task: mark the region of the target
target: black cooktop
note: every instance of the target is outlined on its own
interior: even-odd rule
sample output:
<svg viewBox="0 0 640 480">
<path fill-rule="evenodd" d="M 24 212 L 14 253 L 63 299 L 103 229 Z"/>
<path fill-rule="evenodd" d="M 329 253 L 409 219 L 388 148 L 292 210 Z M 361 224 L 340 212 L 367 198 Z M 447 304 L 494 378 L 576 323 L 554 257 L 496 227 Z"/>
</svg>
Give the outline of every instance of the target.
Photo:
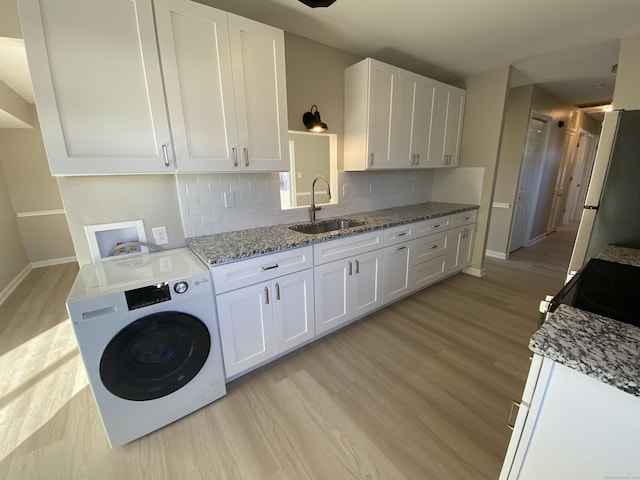
<svg viewBox="0 0 640 480">
<path fill-rule="evenodd" d="M 560 304 L 565 304 L 640 327 L 640 268 L 633 266 L 591 258 L 550 302 L 549 311 L 553 312 Z"/>
</svg>

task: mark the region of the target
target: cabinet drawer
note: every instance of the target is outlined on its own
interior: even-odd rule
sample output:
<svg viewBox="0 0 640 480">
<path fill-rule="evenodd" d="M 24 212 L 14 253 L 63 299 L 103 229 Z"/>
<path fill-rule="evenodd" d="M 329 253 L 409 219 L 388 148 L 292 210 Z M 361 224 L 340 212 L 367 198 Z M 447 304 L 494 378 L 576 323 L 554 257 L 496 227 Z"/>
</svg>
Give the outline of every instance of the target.
<svg viewBox="0 0 640 480">
<path fill-rule="evenodd" d="M 432 219 L 422 221 L 415 224 L 415 236 L 418 237 L 422 236 L 429 235 L 451 228 L 451 216 L 445 216 Z"/>
<path fill-rule="evenodd" d="M 468 211 L 453 215 L 450 217 L 451 227 L 455 227 L 475 223 L 477 220 L 477 210 Z"/>
<path fill-rule="evenodd" d="M 450 240 L 448 232 L 442 232 L 437 234 L 431 235 L 416 239 L 412 253 L 412 265 L 416 265 L 436 257 L 441 256 L 446 254 Z"/>
<path fill-rule="evenodd" d="M 384 242 L 384 247 L 407 241 L 414 238 L 415 234 L 415 223 L 411 223 L 385 229 L 383 234 Z"/>
<path fill-rule="evenodd" d="M 427 286 L 435 282 L 447 274 L 447 269 L 446 267 L 447 255 L 442 255 L 423 262 L 413 267 L 415 272 L 413 272 L 415 281 L 414 286 L 415 289 L 419 289 Z"/>
<path fill-rule="evenodd" d="M 317 244 L 313 246 L 314 264 L 318 265 L 350 256 L 359 254 L 373 250 L 382 248 L 383 242 L 383 235 L 382 230 L 351 236 L 342 239 L 332 240 Z"/>
<path fill-rule="evenodd" d="M 309 246 L 285 251 L 213 267 L 211 269 L 215 292 L 218 294 L 257 283 L 312 267 L 313 263 L 313 248 Z"/>
</svg>

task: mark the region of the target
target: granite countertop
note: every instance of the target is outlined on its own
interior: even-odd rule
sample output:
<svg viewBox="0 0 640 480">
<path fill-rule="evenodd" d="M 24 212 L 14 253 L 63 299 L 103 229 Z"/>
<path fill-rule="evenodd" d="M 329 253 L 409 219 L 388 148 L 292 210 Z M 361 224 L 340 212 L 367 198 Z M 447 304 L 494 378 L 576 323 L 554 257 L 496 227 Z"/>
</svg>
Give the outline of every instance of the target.
<svg viewBox="0 0 640 480">
<path fill-rule="evenodd" d="M 603 260 L 624 264 L 640 267 L 640 250 L 632 248 L 622 247 L 612 245 L 608 245 L 602 249 L 597 258 Z"/>
<path fill-rule="evenodd" d="M 634 396 L 640 396 L 640 328 L 602 316 L 565 305 L 560 305 L 549 317 L 531 339 L 529 345 L 530 350 L 534 352 L 615 387 Z"/>
<path fill-rule="evenodd" d="M 189 238 L 186 243 L 196 255 L 207 264 L 212 265 L 226 263 L 261 255 L 308 245 L 365 232 L 442 216 L 478 209 L 477 205 L 431 202 L 413 205 L 379 210 L 336 217 L 364 222 L 361 226 L 320 234 L 304 234 L 293 231 L 289 227 L 302 224 L 300 222 L 273 226 L 256 228 Z M 318 221 L 328 220 L 321 217 Z"/>
</svg>

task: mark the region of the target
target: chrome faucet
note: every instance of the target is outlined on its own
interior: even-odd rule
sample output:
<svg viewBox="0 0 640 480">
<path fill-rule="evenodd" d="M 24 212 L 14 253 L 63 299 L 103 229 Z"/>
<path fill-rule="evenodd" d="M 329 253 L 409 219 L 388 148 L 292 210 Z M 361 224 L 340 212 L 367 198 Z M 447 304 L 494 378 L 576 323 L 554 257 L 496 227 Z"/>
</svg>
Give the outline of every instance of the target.
<svg viewBox="0 0 640 480">
<path fill-rule="evenodd" d="M 316 218 L 316 212 L 322 209 L 320 208 L 322 207 L 316 206 L 315 201 L 315 185 L 316 181 L 320 179 L 323 180 L 326 186 L 326 192 L 330 201 L 331 197 L 332 199 L 330 190 L 329 183 L 326 178 L 322 175 L 318 175 L 313 178 L 311 190 L 311 203 L 310 208 L 311 218 L 311 222 L 315 224 Z"/>
</svg>

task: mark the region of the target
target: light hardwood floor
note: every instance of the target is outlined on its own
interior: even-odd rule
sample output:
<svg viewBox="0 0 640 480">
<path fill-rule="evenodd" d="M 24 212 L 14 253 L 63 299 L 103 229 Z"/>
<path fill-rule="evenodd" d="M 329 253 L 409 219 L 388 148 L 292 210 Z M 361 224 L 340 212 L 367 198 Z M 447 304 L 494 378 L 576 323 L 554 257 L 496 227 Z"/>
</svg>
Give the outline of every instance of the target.
<svg viewBox="0 0 640 480">
<path fill-rule="evenodd" d="M 327 479 L 497 479 L 510 434 L 505 424 L 510 400 L 520 398 L 529 364 L 528 339 L 537 327 L 539 301 L 562 286 L 575 230 L 557 232 L 533 247 L 516 252 L 508 262 L 488 259 L 484 278 L 460 274 L 394 304 L 346 328 L 229 384 L 228 396 L 152 434 L 115 450 L 109 450 L 63 305 L 78 268 L 73 264 L 36 269 L 0 308 L 0 479 L 265 479 L 272 480 Z"/>
</svg>

